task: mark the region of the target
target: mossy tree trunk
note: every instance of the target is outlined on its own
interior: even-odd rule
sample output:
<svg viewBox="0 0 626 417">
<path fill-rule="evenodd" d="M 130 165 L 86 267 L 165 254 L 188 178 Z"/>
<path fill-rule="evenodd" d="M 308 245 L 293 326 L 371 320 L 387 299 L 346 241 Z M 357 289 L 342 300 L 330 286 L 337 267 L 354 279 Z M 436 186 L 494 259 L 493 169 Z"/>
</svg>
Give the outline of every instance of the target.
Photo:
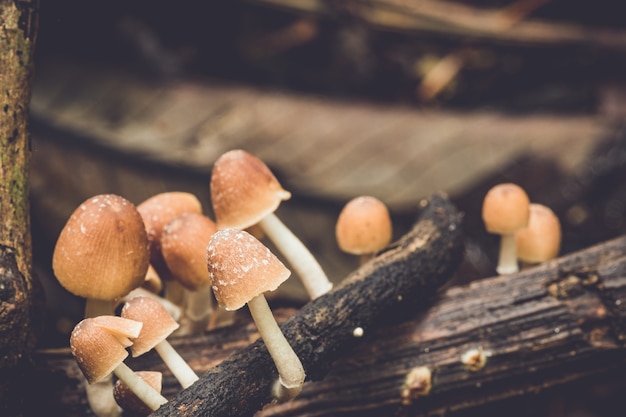
<svg viewBox="0 0 626 417">
<path fill-rule="evenodd" d="M 38 4 L 37 0 L 0 0 L 0 336 L 0 415 L 19 415 L 21 408 L 21 385 L 24 364 L 28 357 L 28 345 L 30 324 L 32 279 L 30 226 L 28 196 L 29 149 L 28 110 L 31 93 L 31 82 L 33 71 L 33 53 L 35 42 Z"/>
</svg>

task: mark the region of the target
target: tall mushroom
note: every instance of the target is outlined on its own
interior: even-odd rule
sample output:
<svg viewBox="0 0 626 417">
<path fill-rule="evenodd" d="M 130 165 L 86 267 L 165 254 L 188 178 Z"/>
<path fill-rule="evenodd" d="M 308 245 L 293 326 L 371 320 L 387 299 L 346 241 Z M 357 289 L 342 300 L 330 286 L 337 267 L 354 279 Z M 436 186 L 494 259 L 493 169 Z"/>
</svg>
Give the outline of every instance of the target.
<svg viewBox="0 0 626 417">
<path fill-rule="evenodd" d="M 179 325 L 169 314 L 167 310 L 157 301 L 149 297 L 138 296 L 128 300 L 124 305 L 121 311 L 121 317 L 143 323 L 141 331 L 138 336 L 134 338 L 131 348 L 133 358 L 139 356 L 154 348 L 184 389 L 199 379 L 197 375 L 166 339 Z"/>
<path fill-rule="evenodd" d="M 227 310 L 236 310 L 247 304 L 253 319 L 266 346 L 276 365 L 279 377 L 274 393 L 277 400 L 284 401 L 295 397 L 301 390 L 306 376 L 301 362 L 281 331 L 268 305 L 264 292 L 276 290 L 290 275 L 290 272 L 269 249 L 247 232 L 231 228 L 217 231 L 212 237 L 207 249 L 207 265 L 215 295 L 218 301 Z"/>
<path fill-rule="evenodd" d="M 149 257 L 148 240 L 143 221 L 135 206 L 123 197 L 112 194 L 104 194 L 95 196 L 85 201 L 73 212 L 61 232 L 55 245 L 52 262 L 53 271 L 60 284 L 67 290 L 75 295 L 86 298 L 85 309 L 85 318 L 113 314 L 115 306 L 118 300 L 143 283 L 148 269 Z M 119 415 L 119 410 L 112 397 L 112 380 L 109 376 L 97 384 L 87 385 L 87 393 L 90 406 L 99 417 L 111 417 Z"/>
<path fill-rule="evenodd" d="M 496 269 L 499 274 L 508 274 L 517 272 L 519 268 L 517 262 L 515 232 L 527 226 L 530 215 L 530 202 L 527 194 L 520 186 L 510 183 L 503 183 L 495 186 L 488 191 L 483 202 L 482 211 L 482 217 L 486 228 L 489 233 L 501 235 L 498 264 Z"/>
<path fill-rule="evenodd" d="M 530 203 L 530 219 L 527 227 L 517 231 L 515 235 L 517 250 L 517 256 L 521 261 L 532 264 L 544 262 L 556 257 L 559 251 L 561 243 L 561 226 L 558 218 L 549 207 L 535 203 Z"/>
<path fill-rule="evenodd" d="M 211 237 L 217 230 L 216 224 L 207 216 L 197 213 L 182 213 L 165 226 L 161 235 L 161 252 L 166 264 L 172 275 L 185 289 L 186 297 L 184 319 L 181 324 L 178 334 L 195 333 L 206 330 L 212 310 L 212 298 L 210 280 L 206 267 L 206 249 Z"/>
<path fill-rule="evenodd" d="M 296 271 L 311 298 L 315 298 L 330 290 L 332 285 L 317 261 L 306 247 L 284 224 L 274 213 L 282 201 L 290 198 L 291 194 L 283 188 L 264 162 L 247 151 L 236 149 L 227 152 L 220 156 L 213 166 L 210 184 L 211 197 L 218 229 L 233 228 L 246 229 L 258 223 L 269 238 L 276 246 Z"/>
<path fill-rule="evenodd" d="M 153 411 L 168 401 L 163 396 L 134 373 L 123 361 L 128 355 L 126 348 L 132 344 L 132 339 L 138 336 L 142 327 L 142 323 L 114 316 L 100 316 L 93 318 L 84 319 L 75 326 L 70 337 L 70 344 L 71 352 L 89 384 L 94 384 L 113 373 L 121 380 Z"/>
<path fill-rule="evenodd" d="M 341 250 L 354 255 L 360 255 L 362 263 L 368 260 L 376 253 L 388 245 L 392 237 L 392 224 L 390 215 L 386 205 L 376 197 L 370 196 L 359 196 L 349 201 L 343 208 L 338 217 L 335 228 L 336 240 Z"/>
</svg>

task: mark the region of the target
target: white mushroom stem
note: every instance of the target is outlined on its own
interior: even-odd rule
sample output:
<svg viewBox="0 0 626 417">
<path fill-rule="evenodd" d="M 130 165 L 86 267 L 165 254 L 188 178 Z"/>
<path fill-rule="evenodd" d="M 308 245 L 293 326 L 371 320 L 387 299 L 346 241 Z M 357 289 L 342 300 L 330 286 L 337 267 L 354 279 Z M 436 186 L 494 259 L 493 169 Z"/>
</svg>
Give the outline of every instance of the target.
<svg viewBox="0 0 626 417">
<path fill-rule="evenodd" d="M 519 271 L 517 260 L 515 234 L 509 235 L 501 235 L 500 249 L 499 256 L 499 261 L 496 270 L 500 275 L 511 274 Z"/>
<path fill-rule="evenodd" d="M 151 410 L 156 411 L 159 407 L 167 402 L 167 399 L 160 394 L 144 380 L 140 378 L 137 374 L 124 363 L 123 362 L 114 369 L 113 373 L 131 389 L 134 394 L 148 406 Z"/>
<path fill-rule="evenodd" d="M 154 348 L 183 388 L 186 388 L 190 386 L 200 378 L 197 375 L 193 370 L 172 346 L 167 340 L 163 340 L 154 347 Z"/>
<path fill-rule="evenodd" d="M 259 223 L 265 233 L 285 257 L 301 279 L 304 286 L 312 300 L 327 292 L 333 287 L 331 283 L 315 258 L 302 242 L 291 232 L 277 216 L 272 213 L 265 216 Z"/>
<path fill-rule="evenodd" d="M 280 384 L 284 387 L 284 390 L 278 390 L 278 401 L 286 401 L 296 396 L 302 389 L 305 377 L 304 369 L 300 360 L 286 339 L 279 327 L 270 309 L 265 296 L 262 294 L 255 297 L 248 302 L 248 308 L 263 340 L 275 364 L 278 371 Z"/>
<path fill-rule="evenodd" d="M 194 291 L 186 290 L 187 295 L 186 300 L 185 316 L 187 319 L 185 326 L 189 326 L 192 333 L 196 333 L 205 331 L 208 325 L 211 314 L 213 310 L 212 290 L 210 286 L 208 285 Z M 184 327 L 182 323 L 180 327 Z"/>
<path fill-rule="evenodd" d="M 113 386 L 112 375 L 110 375 L 105 378 L 93 384 L 86 384 L 86 393 L 88 402 L 94 414 L 99 417 L 119 417 L 121 414 L 121 410 L 113 396 Z"/>
</svg>

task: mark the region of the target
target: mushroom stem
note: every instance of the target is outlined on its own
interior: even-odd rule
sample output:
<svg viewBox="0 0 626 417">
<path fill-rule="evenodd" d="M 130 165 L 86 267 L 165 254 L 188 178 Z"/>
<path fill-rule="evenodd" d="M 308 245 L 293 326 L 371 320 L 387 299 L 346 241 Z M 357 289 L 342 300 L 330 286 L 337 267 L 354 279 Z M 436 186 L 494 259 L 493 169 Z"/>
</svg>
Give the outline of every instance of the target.
<svg viewBox="0 0 626 417">
<path fill-rule="evenodd" d="M 248 307 L 261 337 L 276 365 L 278 371 L 280 383 L 284 389 L 273 390 L 279 401 L 286 401 L 296 396 L 302 389 L 305 377 L 303 365 L 293 349 L 289 344 L 279 327 L 270 309 L 265 296 L 262 294 L 251 299 L 248 303 Z"/>
<path fill-rule="evenodd" d="M 112 375 L 110 375 L 95 383 L 86 385 L 86 393 L 89 405 L 94 414 L 99 417 L 119 417 L 121 414 L 121 410 L 113 396 L 113 386 Z"/>
<path fill-rule="evenodd" d="M 200 378 L 197 375 L 186 362 L 171 345 L 166 339 L 157 344 L 154 348 L 175 377 L 184 389 L 190 386 Z"/>
<path fill-rule="evenodd" d="M 501 275 L 515 273 L 519 271 L 517 260 L 515 234 L 505 234 L 501 236 L 499 260 L 496 270 Z"/>
<path fill-rule="evenodd" d="M 152 411 L 156 411 L 159 407 L 167 402 L 167 399 L 160 394 L 145 381 L 138 376 L 135 372 L 122 362 L 114 369 L 113 373 L 131 389 L 135 395 L 145 403 Z"/>
<path fill-rule="evenodd" d="M 304 286 L 312 300 L 326 293 L 332 288 L 332 284 L 329 280 L 317 261 L 303 243 L 284 224 L 275 214 L 271 213 L 263 217 L 259 223 L 265 233 L 285 257 L 301 279 Z"/>
<path fill-rule="evenodd" d="M 213 309 L 212 292 L 212 288 L 208 285 L 192 292 L 187 289 L 187 303 L 185 313 L 186 317 L 188 317 L 191 322 L 196 323 L 202 323 L 200 322 L 208 323 L 208 318 Z"/>
<path fill-rule="evenodd" d="M 91 318 L 100 316 L 105 315 L 113 315 L 115 310 L 116 302 L 112 300 L 104 300 L 88 298 L 87 297 L 85 305 L 85 318 Z"/>
</svg>

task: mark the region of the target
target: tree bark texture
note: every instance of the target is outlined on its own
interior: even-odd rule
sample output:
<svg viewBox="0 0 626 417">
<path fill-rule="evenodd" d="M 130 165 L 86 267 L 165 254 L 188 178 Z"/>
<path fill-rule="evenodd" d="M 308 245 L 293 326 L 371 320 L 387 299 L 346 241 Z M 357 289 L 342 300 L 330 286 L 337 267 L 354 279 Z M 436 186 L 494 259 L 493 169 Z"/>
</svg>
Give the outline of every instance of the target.
<svg viewBox="0 0 626 417">
<path fill-rule="evenodd" d="M 28 196 L 29 149 L 28 115 L 33 67 L 33 54 L 35 42 L 37 2 L 33 1 L 0 0 L 0 335 L 0 415 L 13 415 L 16 411 L 19 395 L 14 395 L 19 384 L 20 367 L 26 354 L 29 331 L 32 281 L 31 248 Z"/>
<path fill-rule="evenodd" d="M 404 321 L 398 321 L 396 316 L 385 315 L 377 328 L 366 328 L 361 340 L 353 339 L 354 349 L 328 355 L 329 372 L 322 379 L 306 383 L 303 391 L 293 402 L 265 407 L 257 416 L 435 416 L 541 390 L 587 376 L 626 367 L 626 237 L 622 237 L 512 275 L 487 278 L 464 286 L 450 287 L 438 297 L 434 306 L 424 311 L 405 312 Z M 225 400 L 215 396 L 218 391 L 233 408 L 210 415 L 236 414 L 239 401 L 246 402 L 250 392 L 259 389 L 247 387 L 247 378 L 258 378 L 262 385 L 268 384 L 268 376 L 258 376 L 259 370 L 272 368 L 267 360 L 251 363 L 246 357 L 264 355 L 258 341 L 249 348 L 248 343 L 258 337 L 253 326 L 247 323 L 219 330 L 201 336 L 175 339 L 171 342 L 198 373 L 208 372 L 197 384 L 177 395 L 171 404 L 159 411 L 162 416 L 175 407 L 189 415 L 203 415 L 204 402 Z M 70 415 L 88 415 L 84 394 L 80 386 L 80 372 L 67 350 L 55 353 L 41 353 L 38 373 L 42 373 L 41 383 L 55 387 L 42 402 L 47 409 Z M 170 399 L 180 390 L 156 355 L 152 353 L 129 362 L 134 369 L 156 369 L 166 373 L 164 392 Z M 282 325 L 285 330 L 296 328 L 301 312 Z M 211 385 L 221 378 L 235 380 L 223 387 Z M 420 377 L 425 368 L 430 374 L 430 381 Z M 312 380 L 321 377 L 320 371 L 309 374 Z M 231 362 L 241 358 L 245 361 L 239 364 Z M 343 328 L 337 316 L 337 329 Z M 229 355 L 228 361 L 216 367 Z"/>
</svg>

